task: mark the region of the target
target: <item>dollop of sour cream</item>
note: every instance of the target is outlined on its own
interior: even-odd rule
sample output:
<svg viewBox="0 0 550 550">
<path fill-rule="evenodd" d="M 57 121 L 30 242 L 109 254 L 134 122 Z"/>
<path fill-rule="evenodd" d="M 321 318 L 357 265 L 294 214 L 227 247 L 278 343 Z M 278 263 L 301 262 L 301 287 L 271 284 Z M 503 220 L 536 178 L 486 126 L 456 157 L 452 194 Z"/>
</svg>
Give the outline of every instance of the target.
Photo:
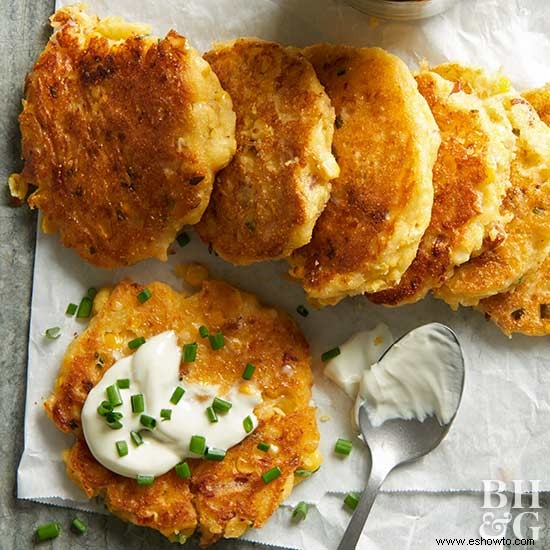
<svg viewBox="0 0 550 550">
<path fill-rule="evenodd" d="M 463 360 L 459 344 L 436 322 L 413 330 L 390 347 L 391 339 L 381 353 L 373 346 L 375 337 L 390 334 L 382 324 L 372 331 L 365 331 L 356 335 L 341 346 L 341 353 L 327 365 L 325 373 L 356 401 L 353 411 L 354 422 L 357 426 L 357 415 L 360 405 L 365 402 L 370 421 L 373 426 L 379 426 L 387 420 L 395 418 L 424 420 L 435 415 L 441 425 L 447 424 L 456 412 L 460 400 L 463 374 L 462 364 Z M 376 361 L 368 362 L 378 353 Z M 362 371 L 357 379 L 360 365 Z"/>
<path fill-rule="evenodd" d="M 139 475 L 160 476 L 187 457 L 201 457 L 189 450 L 192 435 L 204 436 L 207 447 L 226 450 L 236 445 L 251 433 L 259 425 L 253 409 L 263 401 L 260 392 L 248 386 L 248 393 L 242 393 L 237 386 L 224 395 L 220 395 L 218 386 L 192 383 L 180 379 L 179 372 L 182 354 L 174 331 L 166 331 L 147 340 L 135 353 L 116 362 L 104 375 L 100 381 L 88 394 L 81 415 L 83 432 L 89 448 L 95 458 L 108 469 L 123 476 L 135 478 Z M 119 389 L 123 404 L 113 409 L 121 414 L 122 429 L 111 429 L 103 416 L 98 413 L 98 406 L 107 399 L 106 389 L 121 379 L 129 379 L 129 389 Z M 206 411 L 216 396 L 230 402 L 232 406 L 226 413 L 218 414 L 218 422 L 211 422 Z M 143 413 L 132 412 L 131 395 L 143 394 L 145 409 Z M 156 426 L 151 429 L 144 427 L 139 421 L 142 413 L 155 418 Z M 171 402 L 172 393 L 179 386 L 186 391 L 177 404 Z M 119 456 L 116 443 L 125 440 L 129 452 L 124 456 Z M 134 445 L 130 435 L 131 431 L 138 432 L 144 441 L 141 445 Z M 161 409 L 171 409 L 170 420 L 162 420 Z M 252 422 L 252 431 L 246 432 L 243 422 L 248 416 Z"/>
</svg>

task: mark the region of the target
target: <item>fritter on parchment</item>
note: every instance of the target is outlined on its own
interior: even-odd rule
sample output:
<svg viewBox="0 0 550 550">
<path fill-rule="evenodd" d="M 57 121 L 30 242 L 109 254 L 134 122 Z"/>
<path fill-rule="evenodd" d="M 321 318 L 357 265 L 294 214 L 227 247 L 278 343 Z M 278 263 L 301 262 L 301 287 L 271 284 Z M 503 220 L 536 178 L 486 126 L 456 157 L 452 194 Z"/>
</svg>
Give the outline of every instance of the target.
<svg viewBox="0 0 550 550">
<path fill-rule="evenodd" d="M 94 265 L 111 268 L 129 265 L 149 257 L 166 259 L 167 248 L 183 225 L 198 222 L 209 201 L 215 172 L 227 164 L 235 151 L 234 129 L 235 119 L 229 95 L 223 91 L 215 74 L 183 36 L 171 30 L 163 40 L 150 36 L 146 26 L 130 24 L 113 17 L 101 20 L 76 5 L 59 9 L 50 19 L 55 31 L 26 81 L 24 107 L 20 117 L 24 171 L 10 178 L 11 192 L 22 200 L 30 186 L 38 187 L 27 200 L 30 207 L 41 209 L 43 230 L 48 233 L 59 232 L 63 244 Z"/>
<path fill-rule="evenodd" d="M 336 118 L 333 148 L 341 171 L 339 177 L 333 180 L 330 200 L 315 226 L 311 242 L 289 257 L 291 276 L 300 280 L 311 302 L 320 305 L 336 304 L 346 296 L 378 291 L 392 286 L 398 281 L 415 257 L 421 237 L 429 224 L 433 199 L 432 171 L 440 141 L 437 125 L 408 68 L 399 58 L 378 48 L 363 48 L 326 44 L 322 44 L 303 49 L 304 54 L 312 63 L 336 110 Z"/>
<path fill-rule="evenodd" d="M 237 118 L 237 152 L 231 163 L 217 175 L 210 204 L 197 228 L 200 235 L 220 256 L 236 265 L 285 257 L 310 241 L 314 224 L 327 203 L 330 191 L 330 180 L 339 174 L 338 166 L 331 152 L 335 116 L 333 108 L 310 63 L 298 50 L 256 39 L 240 39 L 233 42 L 218 45 L 205 55 L 224 87 L 231 95 Z"/>
<path fill-rule="evenodd" d="M 197 529 L 201 532 L 201 544 L 208 545 L 223 537 L 239 537 L 247 528 L 262 526 L 301 478 L 293 474 L 298 469 L 315 470 L 321 462 L 317 447 L 319 438 L 314 409 L 310 406 L 312 377 L 308 345 L 295 323 L 283 313 L 260 305 L 255 297 L 219 281 L 205 281 L 200 291 L 190 296 L 179 293 L 163 283 L 152 283 L 146 286 L 153 296 L 142 305 L 136 297 L 144 287 L 126 279 L 112 289 L 103 289 L 95 298 L 95 314 L 88 327 L 70 346 L 64 358 L 53 394 L 45 403 L 47 413 L 61 430 L 75 434 L 75 444 L 66 454 L 67 472 L 89 497 L 101 495 L 110 511 L 125 520 L 158 530 L 172 540 L 182 541 Z M 263 402 L 254 409 L 260 425 L 250 436 L 228 451 L 222 463 L 190 458 L 191 478 L 184 480 L 171 471 L 157 478 L 152 486 L 138 486 L 135 480 L 112 473 L 97 462 L 88 449 L 81 429 L 80 413 L 88 393 L 117 359 L 130 353 L 127 343 L 138 336 L 150 337 L 166 330 L 175 330 L 179 343 L 199 342 L 195 363 L 182 363 L 181 374 L 187 381 L 219 384 L 222 391 L 238 383 L 244 392 L 249 384 L 240 377 L 247 362 L 256 365 L 253 382 L 262 394 Z M 226 346 L 214 351 L 206 339 L 200 338 L 198 330 L 201 325 L 207 326 L 211 333 L 223 332 Z M 280 468 L 282 475 L 267 485 L 260 474 L 276 466 Z M 256 447 L 262 440 L 278 446 L 278 453 L 263 452 Z"/>
<path fill-rule="evenodd" d="M 469 260 L 471 256 L 481 252 L 486 240 L 493 246 L 496 239 L 503 238 L 498 228 L 501 222 L 500 205 L 504 195 L 510 184 L 510 163 L 515 140 L 511 126 L 505 116 L 498 123 L 493 121 L 482 100 L 475 96 L 455 89 L 455 84 L 428 70 L 423 70 L 416 77 L 420 91 L 427 101 L 440 129 L 442 141 L 433 173 L 434 199 L 430 224 L 423 236 L 415 259 L 396 287 L 367 296 L 372 302 L 393 306 L 415 302 L 423 298 L 429 291 L 442 285 L 453 273 L 455 267 Z"/>
</svg>

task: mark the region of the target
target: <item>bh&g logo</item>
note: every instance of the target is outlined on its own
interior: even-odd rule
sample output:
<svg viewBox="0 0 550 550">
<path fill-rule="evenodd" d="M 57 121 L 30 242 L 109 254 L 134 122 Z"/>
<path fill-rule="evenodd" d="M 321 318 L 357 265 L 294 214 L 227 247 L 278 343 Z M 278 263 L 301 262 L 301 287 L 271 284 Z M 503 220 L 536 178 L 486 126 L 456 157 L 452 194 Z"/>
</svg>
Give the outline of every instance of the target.
<svg viewBox="0 0 550 550">
<path fill-rule="evenodd" d="M 538 540 L 541 525 L 524 525 L 539 520 L 539 512 L 531 511 L 540 509 L 539 498 L 539 490 L 540 480 L 513 480 L 513 494 L 506 491 L 506 484 L 500 480 L 482 480 L 484 496 L 483 509 L 501 509 L 507 507 L 509 503 L 509 498 L 514 498 L 510 509 L 529 509 L 513 515 L 508 511 L 503 513 L 485 512 L 482 519 L 482 523 L 479 529 L 479 534 L 485 539 L 503 537 L 506 532 L 507 526 L 511 523 L 513 533 L 516 538 Z M 528 505 L 524 507 L 524 501 Z"/>
</svg>

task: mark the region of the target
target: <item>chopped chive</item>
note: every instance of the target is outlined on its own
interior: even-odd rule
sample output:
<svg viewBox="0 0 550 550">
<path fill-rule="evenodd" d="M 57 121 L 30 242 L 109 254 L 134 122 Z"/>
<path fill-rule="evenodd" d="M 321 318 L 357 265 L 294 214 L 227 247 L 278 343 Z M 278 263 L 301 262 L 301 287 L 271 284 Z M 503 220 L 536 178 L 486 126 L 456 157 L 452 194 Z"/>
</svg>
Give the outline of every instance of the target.
<svg viewBox="0 0 550 550">
<path fill-rule="evenodd" d="M 270 451 L 269 450 L 271 446 L 270 444 L 264 442 L 260 442 L 257 446 L 258 449 L 264 452 Z"/>
<path fill-rule="evenodd" d="M 223 335 L 220 331 L 218 333 L 214 335 L 210 334 L 208 336 L 211 346 L 212 350 L 217 350 L 223 348 L 225 344 Z"/>
<path fill-rule="evenodd" d="M 137 298 L 142 305 L 144 303 L 150 299 L 152 295 L 148 288 L 146 288 L 139 293 L 138 292 Z"/>
<path fill-rule="evenodd" d="M 252 377 L 256 368 L 255 365 L 248 363 L 246 365 L 242 375 L 242 378 L 246 380 L 250 380 Z"/>
<path fill-rule="evenodd" d="M 45 524 L 38 527 L 35 532 L 35 537 L 37 542 L 41 542 L 53 539 L 59 536 L 60 532 L 60 527 L 59 523 L 55 522 L 50 522 L 52 523 Z"/>
<path fill-rule="evenodd" d="M 357 493 L 352 492 L 348 493 L 344 499 L 344 504 L 350 508 L 351 510 L 355 510 L 360 500 L 360 495 Z"/>
<path fill-rule="evenodd" d="M 155 418 L 150 416 L 150 415 L 145 414 L 141 414 L 140 419 L 140 424 L 149 429 L 153 430 L 156 426 L 157 422 Z"/>
<path fill-rule="evenodd" d="M 252 418 L 249 416 L 247 416 L 243 421 L 243 427 L 246 433 L 250 433 L 254 428 L 254 426 Z"/>
<path fill-rule="evenodd" d="M 298 305 L 296 309 L 297 313 L 303 317 L 307 317 L 309 314 L 309 312 L 305 306 L 301 305 Z"/>
<path fill-rule="evenodd" d="M 150 475 L 146 475 L 138 474 L 136 479 L 137 481 L 138 486 L 150 486 L 154 484 L 155 478 L 154 476 Z"/>
<path fill-rule="evenodd" d="M 231 409 L 232 405 L 232 403 L 228 401 L 222 399 L 218 397 L 215 397 L 212 403 L 212 406 L 217 413 L 226 413 Z"/>
<path fill-rule="evenodd" d="M 186 232 L 183 232 L 178 235 L 176 239 L 180 247 L 184 247 L 189 244 L 190 240 L 191 240 L 189 236 Z"/>
<path fill-rule="evenodd" d="M 196 343 L 189 343 L 191 344 L 186 344 L 184 345 L 183 354 L 183 361 L 186 362 L 194 362 L 196 358 L 198 344 Z"/>
<path fill-rule="evenodd" d="M 127 441 L 121 440 L 116 442 L 116 447 L 119 457 L 122 457 L 128 455 L 128 446 L 126 442 Z"/>
<path fill-rule="evenodd" d="M 129 389 L 130 387 L 130 380 L 126 378 L 127 379 L 118 379 L 116 385 L 117 385 L 119 389 Z"/>
<path fill-rule="evenodd" d="M 69 303 L 66 309 L 66 315 L 68 315 L 72 316 L 76 313 L 78 309 L 78 305 L 73 303 Z"/>
<path fill-rule="evenodd" d="M 182 533 L 178 533 L 176 536 L 176 538 L 175 542 L 176 542 L 183 545 L 184 544 L 185 544 L 188 539 L 188 536 L 187 536 Z"/>
<path fill-rule="evenodd" d="M 204 338 L 208 336 L 209 334 L 207 327 L 205 325 L 201 325 L 199 328 L 199 333 L 202 338 Z"/>
<path fill-rule="evenodd" d="M 121 429 L 123 426 L 120 420 L 123 416 L 121 413 L 115 412 L 108 412 L 105 416 L 106 422 L 109 427 L 110 428 L 114 430 L 117 429 Z"/>
<path fill-rule="evenodd" d="M 130 434 L 131 439 L 135 446 L 140 446 L 142 443 L 143 445 L 143 439 L 139 432 L 131 431 Z"/>
<path fill-rule="evenodd" d="M 338 356 L 341 352 L 339 347 L 335 347 L 330 350 L 327 351 L 322 354 L 321 359 L 324 363 L 325 362 Z"/>
<path fill-rule="evenodd" d="M 199 455 L 203 455 L 206 447 L 206 441 L 205 437 L 198 435 L 193 435 L 190 440 L 190 444 L 189 447 L 190 451 L 194 453 Z"/>
<path fill-rule="evenodd" d="M 138 348 L 146 342 L 145 338 L 141 336 L 141 337 L 136 338 L 128 342 L 128 347 L 131 349 L 136 349 Z"/>
<path fill-rule="evenodd" d="M 87 529 L 87 524 L 78 518 L 75 517 L 72 522 L 71 524 L 71 528 L 73 532 L 79 535 L 86 533 Z"/>
<path fill-rule="evenodd" d="M 87 296 L 91 299 L 93 300 L 97 294 L 97 289 L 93 287 L 90 287 L 87 291 Z"/>
<path fill-rule="evenodd" d="M 113 406 L 109 401 L 103 400 L 99 406 L 98 405 L 97 411 L 100 416 L 105 416 L 109 413 L 113 411 Z"/>
<path fill-rule="evenodd" d="M 204 456 L 208 460 L 217 461 L 221 461 L 225 458 L 226 452 L 226 451 L 222 449 L 212 448 L 207 448 Z"/>
<path fill-rule="evenodd" d="M 144 405 L 144 398 L 143 394 L 136 394 L 131 396 L 131 404 L 133 413 L 140 413 L 144 412 L 145 408 Z"/>
<path fill-rule="evenodd" d="M 172 404 L 177 405 L 185 393 L 185 389 L 180 386 L 177 386 L 173 392 L 170 401 Z"/>
<path fill-rule="evenodd" d="M 172 410 L 170 409 L 161 409 L 160 413 L 160 417 L 161 417 L 163 421 L 171 420 Z"/>
<path fill-rule="evenodd" d="M 309 507 L 308 506 L 304 501 L 301 501 L 294 509 L 291 517 L 297 521 L 301 521 L 305 519 L 307 515 Z"/>
<path fill-rule="evenodd" d="M 175 470 L 177 474 L 180 478 L 185 479 L 190 478 L 191 474 L 190 468 L 187 462 L 180 462 L 175 466 Z"/>
<path fill-rule="evenodd" d="M 293 474 L 299 477 L 310 477 L 314 472 L 310 470 L 304 469 L 297 469 Z"/>
<path fill-rule="evenodd" d="M 46 338 L 51 339 L 51 340 L 59 338 L 61 334 L 61 328 L 59 327 L 52 327 L 45 330 L 45 334 Z"/>
<path fill-rule="evenodd" d="M 282 475 L 282 473 L 279 467 L 275 466 L 262 474 L 262 478 L 265 484 L 269 483 L 273 481 Z"/>
<path fill-rule="evenodd" d="M 339 454 L 345 455 L 349 455 L 352 449 L 353 445 L 351 441 L 340 438 L 336 441 L 336 443 L 334 449 L 335 452 Z"/>
<path fill-rule="evenodd" d="M 216 413 L 213 407 L 211 406 L 206 409 L 206 413 L 211 423 L 213 423 L 218 422 L 218 418 Z"/>
<path fill-rule="evenodd" d="M 119 388 L 116 384 L 114 384 L 107 387 L 106 390 L 107 399 L 113 407 L 121 406 L 123 402 L 121 396 Z"/>
<path fill-rule="evenodd" d="M 82 299 L 78 307 L 76 315 L 77 318 L 86 318 L 90 317 L 92 309 L 93 302 L 91 298 L 85 295 Z"/>
</svg>

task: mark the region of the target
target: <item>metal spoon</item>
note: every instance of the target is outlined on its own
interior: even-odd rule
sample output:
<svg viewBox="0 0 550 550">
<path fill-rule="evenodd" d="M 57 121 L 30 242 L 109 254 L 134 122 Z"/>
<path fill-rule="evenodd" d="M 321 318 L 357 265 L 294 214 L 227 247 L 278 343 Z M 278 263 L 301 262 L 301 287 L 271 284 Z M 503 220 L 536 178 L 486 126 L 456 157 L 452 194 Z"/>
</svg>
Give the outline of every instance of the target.
<svg viewBox="0 0 550 550">
<path fill-rule="evenodd" d="M 447 433 L 456 415 L 456 411 L 448 423 L 442 426 L 434 415 L 421 422 L 416 419 L 409 420 L 399 419 L 388 420 L 378 427 L 373 427 L 368 416 L 365 403 L 359 407 L 359 425 L 364 439 L 368 446 L 371 457 L 371 470 L 367 485 L 341 541 L 338 550 L 354 550 L 361 535 L 366 521 L 375 499 L 382 484 L 390 472 L 399 465 L 414 461 L 432 451 L 443 439 Z M 452 330 L 444 325 L 437 323 L 433 323 L 414 330 L 430 329 L 438 332 L 447 339 L 450 345 L 456 348 L 457 366 L 461 375 L 461 386 L 457 409 L 460 404 L 464 382 L 464 360 L 458 339 Z M 391 346 L 381 357 L 380 361 L 389 353 Z"/>
</svg>

